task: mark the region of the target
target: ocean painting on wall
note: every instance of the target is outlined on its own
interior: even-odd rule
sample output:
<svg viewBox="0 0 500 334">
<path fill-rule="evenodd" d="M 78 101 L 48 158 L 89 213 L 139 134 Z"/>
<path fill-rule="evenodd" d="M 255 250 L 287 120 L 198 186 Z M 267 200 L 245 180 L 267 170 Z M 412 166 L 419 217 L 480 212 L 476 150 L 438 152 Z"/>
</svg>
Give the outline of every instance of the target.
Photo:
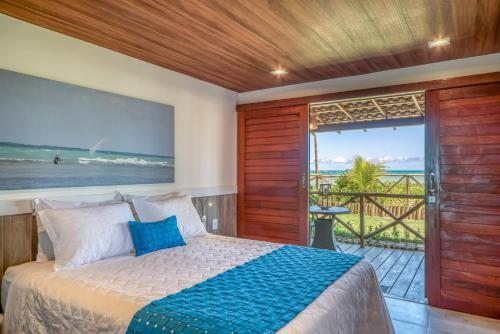
<svg viewBox="0 0 500 334">
<path fill-rule="evenodd" d="M 0 69 L 0 190 L 9 190 L 98 186 L 170 183 L 174 182 L 175 169 L 174 148 L 174 107 L 166 105 L 26 75 Z"/>
</svg>

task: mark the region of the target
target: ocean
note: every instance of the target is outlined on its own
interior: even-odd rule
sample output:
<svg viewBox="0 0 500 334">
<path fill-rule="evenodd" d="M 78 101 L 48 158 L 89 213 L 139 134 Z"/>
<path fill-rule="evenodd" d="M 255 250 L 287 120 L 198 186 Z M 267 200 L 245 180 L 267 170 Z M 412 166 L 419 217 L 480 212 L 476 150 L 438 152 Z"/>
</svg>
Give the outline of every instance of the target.
<svg viewBox="0 0 500 334">
<path fill-rule="evenodd" d="M 387 170 L 385 174 L 394 174 L 392 175 L 379 177 L 383 181 L 389 180 L 390 181 L 395 181 L 399 178 L 398 175 L 413 174 L 420 174 L 422 175 L 414 176 L 414 178 L 420 182 L 424 182 L 425 177 L 424 175 L 425 171 L 423 170 Z M 319 174 L 326 175 L 340 175 L 346 171 L 344 170 L 319 170 Z M 309 173 L 313 174 L 316 172 L 312 169 Z"/>
<path fill-rule="evenodd" d="M 86 149 L 49 146 L 25 145 L 13 143 L 0 143 L 0 190 L 32 189 L 70 187 L 116 185 L 169 183 L 174 182 L 175 169 L 174 165 L 175 161 L 174 157 L 159 156 L 107 151 L 93 151 Z M 57 165 L 53 162 L 58 152 L 62 160 Z"/>
</svg>

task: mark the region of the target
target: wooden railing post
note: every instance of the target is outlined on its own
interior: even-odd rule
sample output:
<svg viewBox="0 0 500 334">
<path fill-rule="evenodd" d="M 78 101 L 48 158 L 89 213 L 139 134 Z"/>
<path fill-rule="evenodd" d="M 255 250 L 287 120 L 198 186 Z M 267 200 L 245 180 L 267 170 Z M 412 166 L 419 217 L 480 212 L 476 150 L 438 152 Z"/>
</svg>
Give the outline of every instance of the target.
<svg viewBox="0 0 500 334">
<path fill-rule="evenodd" d="M 410 193 L 410 179 L 409 175 L 407 175 L 405 176 L 406 180 L 405 179 L 406 183 L 406 195 L 409 195 Z M 406 205 L 409 206 L 410 202 L 410 201 L 408 198 L 406 201 Z"/>
<path fill-rule="evenodd" d="M 363 248 L 365 247 L 365 196 L 361 194 L 360 199 L 359 213 L 360 215 L 360 247 Z"/>
</svg>

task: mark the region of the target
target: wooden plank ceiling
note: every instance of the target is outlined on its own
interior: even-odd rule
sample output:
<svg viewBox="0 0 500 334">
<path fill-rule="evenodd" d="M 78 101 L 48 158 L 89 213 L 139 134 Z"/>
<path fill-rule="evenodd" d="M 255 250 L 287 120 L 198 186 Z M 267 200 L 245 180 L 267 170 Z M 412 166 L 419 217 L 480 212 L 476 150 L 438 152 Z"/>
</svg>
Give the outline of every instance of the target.
<svg viewBox="0 0 500 334">
<path fill-rule="evenodd" d="M 192 76 L 239 92 L 353 75 L 498 52 L 500 51 L 500 0 L 387 0 L 383 1 L 343 0 L 285 0 L 281 1 L 259 0 L 220 0 L 148 1 L 128 0 L 106 1 L 84 0 L 1 0 L 0 12 L 43 27 L 87 41 L 160 66 Z M 444 36 L 451 38 L 451 46 L 430 49 L 427 45 L 427 41 Z M 278 78 L 269 73 L 280 66 L 288 70 L 288 74 Z"/>
</svg>

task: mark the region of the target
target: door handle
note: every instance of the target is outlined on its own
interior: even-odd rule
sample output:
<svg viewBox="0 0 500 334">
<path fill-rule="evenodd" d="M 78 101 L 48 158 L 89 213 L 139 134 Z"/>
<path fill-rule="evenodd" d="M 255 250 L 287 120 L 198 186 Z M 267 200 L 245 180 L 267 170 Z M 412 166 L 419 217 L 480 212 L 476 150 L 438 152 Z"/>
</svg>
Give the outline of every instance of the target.
<svg viewBox="0 0 500 334">
<path fill-rule="evenodd" d="M 306 176 L 307 178 L 306 172 L 304 172 L 302 173 L 301 182 L 301 186 L 302 188 L 306 188 Z"/>
<path fill-rule="evenodd" d="M 436 203 L 436 186 L 435 173 L 431 172 L 428 176 L 429 191 L 426 204 L 433 205 Z"/>
<path fill-rule="evenodd" d="M 435 195 L 436 191 L 436 187 L 435 174 L 436 173 L 432 172 L 430 173 L 429 174 L 429 194 L 431 195 Z"/>
</svg>

